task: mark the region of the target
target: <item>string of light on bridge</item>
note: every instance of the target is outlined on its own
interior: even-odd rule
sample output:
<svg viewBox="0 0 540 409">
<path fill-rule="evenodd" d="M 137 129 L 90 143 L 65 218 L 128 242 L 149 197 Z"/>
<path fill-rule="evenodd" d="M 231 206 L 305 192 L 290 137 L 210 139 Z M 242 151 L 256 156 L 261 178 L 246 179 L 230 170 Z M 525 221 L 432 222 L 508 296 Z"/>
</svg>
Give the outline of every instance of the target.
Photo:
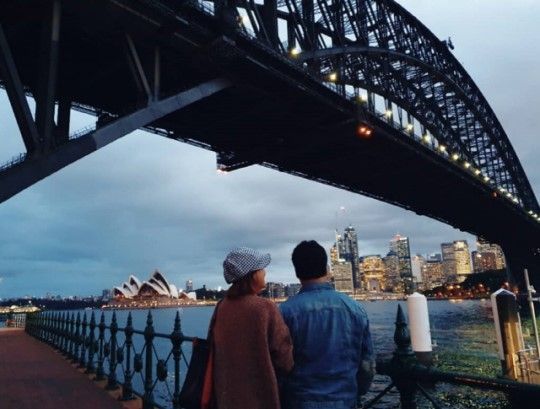
<svg viewBox="0 0 540 409">
<path fill-rule="evenodd" d="M 450 153 L 445 145 L 437 143 L 437 148 L 432 141 L 439 141 L 426 132 L 420 139 L 423 142 L 437 152 L 448 158 L 452 161 L 459 165 L 459 161 L 461 157 L 459 153 Z M 489 176 L 482 174 L 481 170 L 472 166 L 470 162 L 463 160 L 461 163 L 464 168 L 469 171 L 475 176 L 481 179 L 486 185 L 493 185 L 492 181 Z M 503 187 L 495 187 L 495 191 L 492 192 L 492 197 L 497 198 L 499 195 L 497 191 L 501 193 L 501 197 L 509 200 L 518 206 L 523 207 L 519 202 L 518 198 L 514 196 Z M 370 139 L 374 130 L 365 123 L 360 123 L 357 129 L 358 136 L 366 139 Z M 326 75 L 326 80 L 334 85 L 339 79 L 337 72 L 331 72 Z M 291 58 L 298 58 L 303 51 L 296 46 L 289 50 Z M 407 123 L 404 128 L 405 132 L 411 136 L 414 135 L 414 123 Z M 387 108 L 382 114 L 390 123 L 392 123 L 393 111 Z M 526 213 L 540 223 L 540 216 L 531 210 Z M 365 104 L 369 99 L 364 95 L 357 95 L 358 102 Z"/>
</svg>

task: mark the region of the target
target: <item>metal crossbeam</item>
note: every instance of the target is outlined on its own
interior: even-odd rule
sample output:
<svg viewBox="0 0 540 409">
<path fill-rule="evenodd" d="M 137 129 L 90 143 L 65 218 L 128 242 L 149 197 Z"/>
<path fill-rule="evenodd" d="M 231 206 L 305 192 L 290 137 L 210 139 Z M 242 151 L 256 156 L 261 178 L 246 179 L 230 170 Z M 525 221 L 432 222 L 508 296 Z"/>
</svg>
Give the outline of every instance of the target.
<svg viewBox="0 0 540 409">
<path fill-rule="evenodd" d="M 28 187 L 74 162 L 132 132 L 170 114 L 211 96 L 231 86 L 231 82 L 225 79 L 214 79 L 172 96 L 148 105 L 144 108 L 120 118 L 115 121 L 88 134 L 63 145 L 48 154 L 35 159 L 25 161 L 8 169 L 0 174 L 0 204 Z"/>
<path fill-rule="evenodd" d="M 39 143 L 38 131 L 31 113 L 17 69 L 15 65 L 9 45 L 2 26 L 0 24 L 0 74 L 4 81 L 7 94 L 25 146 L 28 153 L 33 154 L 36 150 Z"/>
<path fill-rule="evenodd" d="M 36 95 L 36 110 L 35 117 L 41 144 L 42 151 L 46 151 L 52 148 L 54 144 L 53 133 L 55 125 L 54 118 L 58 67 L 61 7 L 59 0 L 52 1 L 49 19 L 43 22 L 42 39 L 39 74 L 40 78 Z"/>
</svg>

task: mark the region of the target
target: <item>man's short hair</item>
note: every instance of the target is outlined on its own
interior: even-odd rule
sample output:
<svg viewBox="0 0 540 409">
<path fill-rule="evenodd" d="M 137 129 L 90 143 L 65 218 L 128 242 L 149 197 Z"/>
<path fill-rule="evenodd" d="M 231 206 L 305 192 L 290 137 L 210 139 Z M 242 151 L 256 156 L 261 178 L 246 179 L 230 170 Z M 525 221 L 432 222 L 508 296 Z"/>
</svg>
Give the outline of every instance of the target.
<svg viewBox="0 0 540 409">
<path fill-rule="evenodd" d="M 326 252 L 322 246 L 312 239 L 311 241 L 303 241 L 296 246 L 292 254 L 292 261 L 295 269 L 296 275 L 299 279 L 312 279 L 324 276 L 327 272 L 327 257 Z"/>
</svg>

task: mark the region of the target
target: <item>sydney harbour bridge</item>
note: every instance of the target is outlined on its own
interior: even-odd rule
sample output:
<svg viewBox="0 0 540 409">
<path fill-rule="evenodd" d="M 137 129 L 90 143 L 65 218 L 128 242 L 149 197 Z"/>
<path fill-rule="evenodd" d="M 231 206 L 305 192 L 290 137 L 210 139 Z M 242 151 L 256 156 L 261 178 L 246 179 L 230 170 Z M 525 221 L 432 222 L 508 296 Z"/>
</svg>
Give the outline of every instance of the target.
<svg viewBox="0 0 540 409">
<path fill-rule="evenodd" d="M 540 208 L 526 175 L 504 129 L 478 87 L 453 55 L 451 41 L 441 41 L 420 21 L 393 0 L 77 0 L 35 0 L 15 1 L 0 0 L 0 81 L 9 98 L 26 150 L 0 168 L 0 203 L 51 174 L 135 130 L 142 129 L 216 152 L 218 170 L 229 171 L 257 164 L 382 200 L 443 222 L 501 245 L 517 279 L 527 267 L 539 282 Z M 96 115 L 96 125 L 70 134 L 70 113 L 72 109 Z M 35 111 L 27 102 L 30 95 L 35 101 Z"/>
</svg>

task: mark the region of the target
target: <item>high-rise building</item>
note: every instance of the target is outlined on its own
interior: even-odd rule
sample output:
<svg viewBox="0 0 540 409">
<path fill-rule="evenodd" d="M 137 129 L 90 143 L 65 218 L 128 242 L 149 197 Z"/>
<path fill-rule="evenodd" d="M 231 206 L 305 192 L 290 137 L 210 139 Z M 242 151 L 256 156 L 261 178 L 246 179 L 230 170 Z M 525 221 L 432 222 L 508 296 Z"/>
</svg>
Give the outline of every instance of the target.
<svg viewBox="0 0 540 409">
<path fill-rule="evenodd" d="M 442 268 L 444 279 L 448 282 L 453 282 L 457 280 L 456 266 L 454 250 L 454 243 L 441 243 L 442 264 Z"/>
<path fill-rule="evenodd" d="M 443 264 L 441 261 L 429 259 L 422 265 L 422 288 L 425 290 L 429 290 L 435 287 L 440 286 L 444 284 L 445 280 L 443 269 Z"/>
<path fill-rule="evenodd" d="M 399 261 L 399 268 L 400 276 L 404 283 L 406 293 L 411 293 L 414 289 L 411 261 L 410 254 L 410 248 L 409 241 L 408 237 L 401 236 L 397 234 L 390 240 L 390 250 L 397 254 Z"/>
<path fill-rule="evenodd" d="M 342 260 L 332 264 L 331 267 L 331 273 L 335 288 L 338 291 L 351 295 L 354 293 L 353 278 L 352 267 L 350 262 Z"/>
<path fill-rule="evenodd" d="M 418 254 L 414 255 L 411 260 L 412 272 L 413 278 L 416 283 L 418 283 L 422 282 L 422 267 L 426 261 L 426 260 L 422 255 Z"/>
<path fill-rule="evenodd" d="M 360 288 L 359 265 L 358 266 L 359 261 L 358 244 L 357 235 L 355 230 L 352 226 L 348 226 L 344 231 L 343 236 L 336 235 L 338 253 L 340 258 L 351 263 L 353 282 L 354 289 Z"/>
<path fill-rule="evenodd" d="M 459 240 L 453 242 L 454 246 L 454 255 L 456 270 L 457 278 L 458 282 L 464 281 L 472 272 L 471 266 L 470 255 L 468 244 L 466 240 Z"/>
<path fill-rule="evenodd" d="M 338 245 L 340 240 L 340 236 L 339 236 L 336 231 L 336 242 L 330 249 L 330 263 L 331 265 L 335 264 L 339 262 L 339 254 Z"/>
<path fill-rule="evenodd" d="M 402 292 L 401 291 L 403 287 L 399 272 L 399 258 L 395 252 L 391 251 L 383 258 L 383 262 L 385 267 L 385 275 L 386 291 Z"/>
<path fill-rule="evenodd" d="M 188 293 L 193 292 L 193 281 L 191 280 L 187 280 L 185 286 L 186 284 L 186 287 L 185 292 Z"/>
<path fill-rule="evenodd" d="M 359 265 L 362 278 L 363 287 L 369 291 L 382 292 L 385 288 L 385 266 L 382 259 L 379 255 L 369 255 L 362 258 Z"/>
<path fill-rule="evenodd" d="M 505 269 L 506 265 L 504 254 L 501 247 L 499 245 L 490 243 L 481 237 L 477 237 L 477 241 L 476 244 L 478 253 L 483 255 L 485 253 L 493 253 L 495 258 L 495 267 L 492 269 Z"/>
<path fill-rule="evenodd" d="M 484 252 L 472 251 L 471 255 L 474 273 L 480 273 L 486 271 L 493 270 L 497 270 L 497 265 L 496 254 L 492 252 Z"/>
</svg>

